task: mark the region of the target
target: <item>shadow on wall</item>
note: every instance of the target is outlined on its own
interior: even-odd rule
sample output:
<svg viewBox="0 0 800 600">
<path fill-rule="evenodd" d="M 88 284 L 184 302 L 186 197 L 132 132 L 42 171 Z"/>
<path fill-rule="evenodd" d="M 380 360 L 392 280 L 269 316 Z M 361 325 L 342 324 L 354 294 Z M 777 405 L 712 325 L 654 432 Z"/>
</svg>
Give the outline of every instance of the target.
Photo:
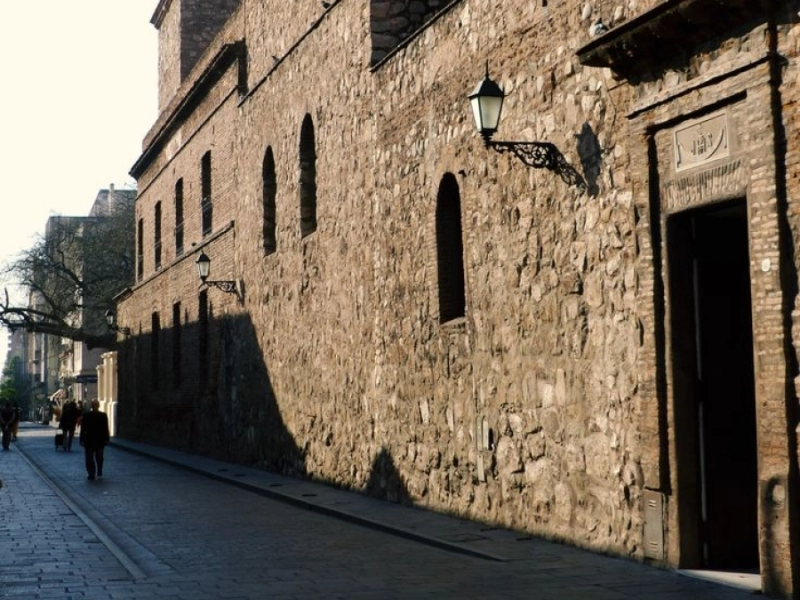
<svg viewBox="0 0 800 600">
<path fill-rule="evenodd" d="M 320 426 L 321 419 L 310 419 L 319 428 L 310 430 L 306 439 L 296 440 L 285 424 L 252 322 L 246 316 L 213 318 L 213 305 L 208 312 L 207 323 L 187 323 L 160 330 L 155 334 L 132 336 L 119 346 L 119 437 L 176 449 L 217 459 L 298 477 L 313 477 L 319 481 L 338 486 L 343 484 L 307 471 L 305 450 L 331 431 Z M 390 453 L 384 447 L 373 459 L 367 481 L 361 492 L 370 496 L 408 505 L 414 503 Z"/>
<path fill-rule="evenodd" d="M 600 174 L 602 158 L 602 151 L 597 136 L 588 123 L 584 123 L 579 134 L 576 135 L 577 141 L 577 150 L 580 158 L 585 179 L 587 193 L 593 197 L 597 196 L 599 192 L 598 180 Z"/>
<path fill-rule="evenodd" d="M 365 486 L 364 491 L 367 495 L 388 500 L 410 506 L 413 502 L 401 474 L 395 465 L 392 455 L 383 447 L 373 460 L 368 481 Z"/>
<path fill-rule="evenodd" d="M 119 346 L 119 436 L 223 460 L 296 476 L 306 476 L 304 452 L 296 443 L 283 420 L 251 320 L 245 317 L 213 317 L 213 305 L 209 305 L 208 319 L 190 323 L 183 315 L 179 326 L 161 329 L 154 335 L 133 335 Z"/>
</svg>

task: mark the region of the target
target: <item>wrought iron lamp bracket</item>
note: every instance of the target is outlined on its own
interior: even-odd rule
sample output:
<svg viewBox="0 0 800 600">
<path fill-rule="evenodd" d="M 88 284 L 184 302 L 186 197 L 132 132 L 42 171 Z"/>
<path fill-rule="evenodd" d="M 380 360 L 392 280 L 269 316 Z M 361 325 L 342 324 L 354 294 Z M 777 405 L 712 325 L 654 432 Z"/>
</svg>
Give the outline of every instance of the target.
<svg viewBox="0 0 800 600">
<path fill-rule="evenodd" d="M 224 292 L 229 293 L 233 293 L 238 295 L 238 289 L 236 281 L 206 281 L 205 283 L 210 286 L 217 288 Z"/>
<path fill-rule="evenodd" d="M 236 295 L 239 300 L 242 301 L 241 285 L 239 281 L 227 280 L 206 280 L 202 283 L 208 286 L 216 288 L 226 293 L 230 293 Z"/>
<path fill-rule="evenodd" d="M 120 327 L 117 322 L 115 314 L 113 310 L 109 309 L 105 315 L 108 327 L 110 331 L 121 334 L 127 336 L 131 335 L 131 329 L 128 327 Z"/>
<path fill-rule="evenodd" d="M 566 183 L 584 191 L 587 189 L 586 183 L 581 175 L 568 163 L 555 145 L 549 142 L 531 141 L 495 141 L 484 135 L 484 145 L 501 154 L 509 153 L 515 156 L 526 165 L 533 168 L 545 168 L 557 174 Z"/>
<path fill-rule="evenodd" d="M 529 167 L 538 168 L 544 168 L 552 170 L 558 165 L 559 153 L 554 144 L 547 142 L 542 142 L 532 141 L 528 142 L 518 141 L 496 141 L 488 139 L 484 139 L 485 145 L 490 148 L 501 154 L 508 153 L 512 154 Z"/>
</svg>

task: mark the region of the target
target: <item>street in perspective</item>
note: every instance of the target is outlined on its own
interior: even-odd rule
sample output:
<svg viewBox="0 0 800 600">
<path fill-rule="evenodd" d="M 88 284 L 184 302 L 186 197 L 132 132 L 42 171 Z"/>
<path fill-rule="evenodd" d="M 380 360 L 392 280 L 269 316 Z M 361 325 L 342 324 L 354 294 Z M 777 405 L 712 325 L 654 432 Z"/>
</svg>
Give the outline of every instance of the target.
<svg viewBox="0 0 800 600">
<path fill-rule="evenodd" d="M 755 594 L 745 583 L 725 584 L 586 551 L 515 532 L 368 497 L 320 483 L 288 477 L 125 440 L 114 440 L 106 450 L 104 477 L 87 481 L 83 449 L 76 443 L 70 452 L 55 446 L 53 427 L 25 422 L 10 450 L 0 453 L 0 524 L 0 597 L 22 600 L 43 599 L 192 599 L 474 599 L 570 599 L 743 600 Z"/>
<path fill-rule="evenodd" d="M 6 2 L 3 74 L 13 85 L 4 96 L 2 197 L 9 208 L 0 220 L 0 468 L 0 598 L 192 599 L 743 599 L 800 600 L 800 84 L 800 0 L 292 0 L 139 0 L 132 2 Z"/>
</svg>

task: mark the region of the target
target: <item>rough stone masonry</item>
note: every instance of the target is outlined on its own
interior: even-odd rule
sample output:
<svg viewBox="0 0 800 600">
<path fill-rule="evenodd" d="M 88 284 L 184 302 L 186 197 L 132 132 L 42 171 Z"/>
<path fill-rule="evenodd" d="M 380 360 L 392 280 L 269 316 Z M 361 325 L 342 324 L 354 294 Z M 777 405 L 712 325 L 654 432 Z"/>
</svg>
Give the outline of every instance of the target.
<svg viewBox="0 0 800 600">
<path fill-rule="evenodd" d="M 380 0 L 218 2 L 228 20 L 204 24 L 197 2 L 161 0 L 153 18 L 160 38 L 160 114 L 132 171 L 138 182 L 137 239 L 143 270 L 135 286 L 119 297 L 118 316 L 134 333 L 120 342 L 120 434 L 280 471 L 657 564 L 697 568 L 738 561 L 760 569 L 766 593 L 797 598 L 797 320 L 797 151 L 798 2 L 637 1 L 388 2 Z M 474 129 L 467 96 L 487 71 L 506 93 L 497 141 L 547 141 L 557 150 L 550 168 L 529 168 L 515 155 L 486 147 Z M 691 248 L 703 265 L 737 255 L 738 291 L 718 300 L 693 280 Z M 703 459 L 710 448 L 745 447 L 754 477 L 741 477 Z M 201 250 L 212 259 L 212 280 L 236 282 L 235 294 L 198 281 L 194 263 Z M 729 374 L 750 374 L 747 386 L 703 377 L 727 367 Z M 726 528 L 715 527 L 728 506 L 744 516 Z M 712 308 L 737 306 L 733 328 Z M 715 415 L 713 431 L 698 414 L 701 404 Z M 733 395 L 750 417 L 732 418 Z M 210 230 L 203 231 L 202 208 L 212 209 Z M 721 342 L 732 328 L 745 344 Z M 701 362 L 703 348 L 719 348 Z"/>
</svg>

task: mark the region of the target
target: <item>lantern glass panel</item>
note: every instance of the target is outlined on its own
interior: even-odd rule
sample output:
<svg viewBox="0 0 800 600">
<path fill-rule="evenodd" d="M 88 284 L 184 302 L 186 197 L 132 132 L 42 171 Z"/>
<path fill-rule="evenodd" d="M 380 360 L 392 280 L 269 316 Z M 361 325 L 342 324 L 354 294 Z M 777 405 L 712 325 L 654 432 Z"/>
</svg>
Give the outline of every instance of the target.
<svg viewBox="0 0 800 600">
<path fill-rule="evenodd" d="M 483 96 L 478 98 L 481 118 L 481 124 L 480 131 L 488 130 L 493 132 L 498 129 L 503 101 L 503 96 Z"/>
<path fill-rule="evenodd" d="M 196 263 L 198 271 L 200 278 L 204 280 L 208 277 L 210 270 L 210 260 L 204 253 L 197 259 Z"/>
</svg>

